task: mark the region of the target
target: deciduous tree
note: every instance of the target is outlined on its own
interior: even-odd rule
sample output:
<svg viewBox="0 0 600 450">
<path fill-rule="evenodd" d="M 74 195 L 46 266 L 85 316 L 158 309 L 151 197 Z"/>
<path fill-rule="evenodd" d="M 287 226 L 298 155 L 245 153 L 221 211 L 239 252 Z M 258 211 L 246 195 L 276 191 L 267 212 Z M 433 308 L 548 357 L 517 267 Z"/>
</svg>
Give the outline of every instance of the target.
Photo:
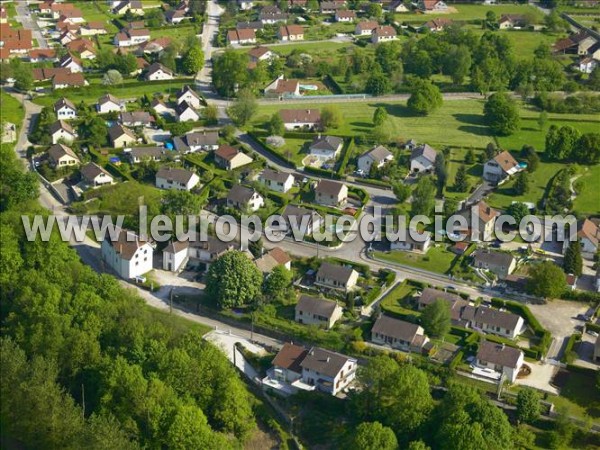
<svg viewBox="0 0 600 450">
<path fill-rule="evenodd" d="M 362 422 L 356 429 L 352 444 L 352 450 L 396 450 L 398 447 L 398 443 L 395 435 L 392 429 L 388 427 L 384 427 L 380 422 Z"/>
<path fill-rule="evenodd" d="M 229 308 L 241 306 L 248 304 L 256 298 L 260 292 L 262 283 L 262 275 L 259 270 L 247 256 L 243 252 L 237 251 L 229 251 L 216 260 L 210 267 L 207 275 L 206 290 L 207 295 L 213 299 L 220 308 Z"/>
<path fill-rule="evenodd" d="M 566 287 L 566 279 L 565 274 L 561 268 L 553 263 L 548 261 L 544 261 L 531 267 L 529 271 L 529 278 L 527 282 L 527 291 L 533 295 L 544 298 L 555 298 L 560 296 L 564 291 Z"/>
<path fill-rule="evenodd" d="M 507 93 L 499 92 L 492 95 L 486 102 L 484 109 L 484 115 L 488 125 L 494 134 L 501 135 L 508 135 L 512 134 L 519 129 L 520 123 L 520 118 L 518 109 L 515 101 L 506 94 Z"/>
<path fill-rule="evenodd" d="M 518 391 L 517 400 L 517 417 L 519 422 L 532 423 L 538 419 L 540 415 L 540 396 L 537 391 L 531 388 L 526 387 Z"/>
<path fill-rule="evenodd" d="M 438 87 L 434 85 L 429 81 L 422 81 L 416 83 L 408 100 L 407 105 L 412 112 L 422 115 L 427 115 L 442 106 L 443 102 L 442 96 Z"/>
<path fill-rule="evenodd" d="M 438 299 L 424 309 L 421 318 L 423 326 L 427 334 L 434 337 L 442 338 L 447 334 L 450 329 L 451 323 L 451 316 L 449 303 L 443 300 Z"/>
<path fill-rule="evenodd" d="M 254 96 L 249 90 L 243 90 L 238 93 L 238 97 L 230 108 L 229 113 L 234 122 L 239 126 L 244 126 L 250 121 L 255 114 L 258 108 L 258 105 Z"/>
</svg>

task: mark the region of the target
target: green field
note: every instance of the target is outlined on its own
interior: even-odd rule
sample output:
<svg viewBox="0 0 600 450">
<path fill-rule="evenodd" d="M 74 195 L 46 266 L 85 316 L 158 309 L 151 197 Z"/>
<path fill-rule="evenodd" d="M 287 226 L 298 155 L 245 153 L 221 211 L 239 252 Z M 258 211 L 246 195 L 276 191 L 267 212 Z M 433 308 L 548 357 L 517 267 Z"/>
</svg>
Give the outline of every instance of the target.
<svg viewBox="0 0 600 450">
<path fill-rule="evenodd" d="M 447 159 L 448 181 L 447 187 L 445 193 L 445 197 L 455 199 L 459 201 L 464 199 L 468 193 L 465 192 L 454 192 L 453 188 L 457 171 L 461 165 L 465 164 L 465 157 L 468 151 L 468 148 L 452 148 L 449 158 Z M 476 186 L 480 181 L 483 170 L 483 166 L 477 162 L 477 156 L 483 152 L 479 150 L 474 150 L 475 163 L 471 165 L 467 165 L 467 177 L 469 181 L 469 185 L 472 187 Z"/>
<path fill-rule="evenodd" d="M 290 44 L 281 45 L 265 44 L 265 46 L 270 48 L 273 51 L 281 55 L 288 55 L 295 50 L 299 50 L 309 52 L 317 52 L 319 53 L 329 51 L 336 51 L 345 47 L 352 47 L 353 44 L 325 41 L 327 42 L 321 42 Z M 252 47 L 247 47 L 246 51 Z"/>
<path fill-rule="evenodd" d="M 600 165 L 595 165 L 595 166 L 583 168 L 583 174 L 576 182 L 576 188 L 578 191 L 578 195 L 574 202 L 574 210 L 580 214 L 591 215 L 596 215 L 600 214 L 600 192 L 598 189 L 598 182 L 600 179 Z"/>
<path fill-rule="evenodd" d="M 375 257 L 388 261 L 404 265 L 411 266 L 421 269 L 443 274 L 447 273 L 450 268 L 453 261 L 456 257 L 456 255 L 442 247 L 433 247 L 425 255 L 416 253 L 400 251 L 394 251 L 387 253 L 379 252 L 375 252 Z"/>
<path fill-rule="evenodd" d="M 453 20 L 462 21 L 467 21 L 471 20 L 484 19 L 488 11 L 494 11 L 498 19 L 504 14 L 526 14 L 531 15 L 539 21 L 543 19 L 543 14 L 537 9 L 532 6 L 526 5 L 510 4 L 492 5 L 470 4 L 449 4 L 450 7 L 455 8 L 458 12 L 450 13 L 432 14 L 410 13 L 398 13 L 394 16 L 396 21 L 401 22 L 424 22 L 439 17 L 445 17 Z"/>
<path fill-rule="evenodd" d="M 488 129 L 483 120 L 483 100 L 447 100 L 440 109 L 426 117 L 413 115 L 406 107 L 406 102 L 388 102 L 384 103 L 374 98 L 369 102 L 348 102 L 329 104 L 337 106 L 340 110 L 344 119 L 342 126 L 338 129 L 332 130 L 332 134 L 344 136 L 353 136 L 366 134 L 371 131 L 373 113 L 378 106 L 385 107 L 398 132 L 397 140 L 415 139 L 421 142 L 426 142 L 433 146 L 451 145 L 458 146 L 469 146 L 483 148 L 491 139 Z M 307 103 L 297 104 L 287 104 L 260 105 L 254 125 L 261 125 L 268 121 L 273 113 L 283 108 L 296 109 L 307 108 Z"/>
<path fill-rule="evenodd" d="M 0 91 L 0 120 L 12 123 L 16 125 L 20 128 L 23 120 L 24 115 L 24 111 L 19 101 L 14 98 L 3 91 Z"/>
</svg>

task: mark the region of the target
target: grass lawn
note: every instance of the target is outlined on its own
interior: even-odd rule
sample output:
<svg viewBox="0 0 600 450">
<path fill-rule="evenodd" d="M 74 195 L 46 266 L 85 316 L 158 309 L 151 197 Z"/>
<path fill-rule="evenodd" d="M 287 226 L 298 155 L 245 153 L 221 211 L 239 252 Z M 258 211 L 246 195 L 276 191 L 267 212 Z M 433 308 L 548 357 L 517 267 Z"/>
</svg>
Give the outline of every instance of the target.
<svg viewBox="0 0 600 450">
<path fill-rule="evenodd" d="M 35 98 L 34 103 L 44 106 L 52 106 L 59 98 L 66 97 L 77 104 L 83 101 L 88 104 L 93 104 L 97 102 L 98 98 L 106 93 L 110 93 L 121 99 L 137 99 L 146 94 L 153 96 L 154 94 L 167 95 L 170 93 L 174 93 L 184 85 L 190 83 L 190 79 L 185 78 L 167 81 L 141 83 L 132 85 L 134 83 L 125 83 L 121 86 L 113 86 L 91 85 L 86 87 L 78 88 L 57 90 L 49 95 L 41 96 Z"/>
<path fill-rule="evenodd" d="M 332 134 L 343 136 L 354 136 L 369 133 L 372 129 L 372 119 L 375 109 L 379 106 L 385 107 L 399 134 L 398 139 L 402 140 L 415 139 L 421 142 L 426 142 L 433 146 L 451 145 L 484 148 L 491 139 L 488 128 L 484 123 L 483 114 L 483 102 L 479 100 L 449 100 L 437 111 L 426 117 L 416 116 L 409 112 L 406 106 L 406 102 L 392 102 L 382 103 L 373 98 L 373 102 L 354 102 L 334 103 L 330 104 L 338 107 L 342 114 L 344 120 L 342 126 L 338 129 L 332 130 Z M 297 104 L 287 104 L 261 105 L 253 125 L 261 125 L 268 121 L 273 113 L 283 108 L 296 109 L 303 109 L 307 107 L 307 103 Z"/>
<path fill-rule="evenodd" d="M 11 96 L 7 94 L 2 90 L 0 93 L 0 116 L 1 120 L 15 124 L 19 129 L 22 123 L 24 115 L 24 111 L 22 106 L 20 102 Z"/>
<path fill-rule="evenodd" d="M 401 314 L 410 314 L 414 312 L 402 306 L 406 299 L 407 299 L 415 292 L 415 288 L 405 282 L 399 284 L 386 295 L 381 302 L 380 307 L 385 311 L 395 312 Z"/>
<path fill-rule="evenodd" d="M 449 4 L 449 6 L 454 8 L 458 11 L 456 13 L 440 14 L 401 13 L 395 14 L 395 20 L 399 22 L 425 22 L 434 18 L 443 17 L 455 20 L 463 21 L 481 19 L 485 19 L 486 14 L 489 10 L 495 12 L 498 19 L 504 14 L 532 14 L 538 21 L 542 20 L 543 16 L 541 12 L 532 6 L 515 4 L 488 5 L 474 4 Z"/>
<path fill-rule="evenodd" d="M 276 152 L 284 157 L 293 161 L 297 166 L 301 166 L 303 160 L 308 154 L 307 140 L 302 139 L 290 138 L 285 138 L 285 144 L 281 147 L 277 148 L 273 148 Z"/>
<path fill-rule="evenodd" d="M 561 388 L 560 397 L 553 397 L 551 401 L 558 407 L 563 407 L 567 409 L 570 414 L 582 417 L 588 416 L 596 419 L 600 419 L 600 391 L 596 388 L 595 381 L 595 377 L 584 373 L 569 371 L 565 384 Z"/>
<path fill-rule="evenodd" d="M 574 203 L 574 210 L 579 213 L 585 215 L 596 215 L 600 214 L 600 193 L 597 188 L 598 180 L 600 180 L 600 165 L 594 165 L 596 166 L 582 168 L 583 174 L 576 182 L 576 187 L 579 191 Z"/>
<path fill-rule="evenodd" d="M 465 157 L 469 150 L 465 148 L 452 148 L 450 156 L 447 160 L 448 182 L 445 192 L 445 197 L 459 200 L 463 200 L 468 196 L 468 192 L 455 192 L 453 188 L 457 171 L 461 165 L 465 164 Z M 483 170 L 483 166 L 477 162 L 471 165 L 467 165 L 467 173 L 470 187 L 473 188 L 480 182 Z M 477 161 L 478 155 L 483 152 L 479 150 L 474 150 L 475 161 Z"/>
<path fill-rule="evenodd" d="M 415 253 L 399 251 L 393 251 L 389 253 L 375 252 L 377 257 L 386 261 L 414 267 L 421 269 L 443 274 L 449 270 L 453 261 L 456 257 L 456 255 L 442 247 L 433 247 L 424 255 Z"/>
<path fill-rule="evenodd" d="M 81 10 L 84 18 L 88 21 L 101 21 L 106 23 L 107 27 L 111 27 L 107 31 L 116 30 L 116 26 L 111 22 L 112 19 L 118 17 L 110 13 L 110 11 L 106 2 L 97 0 L 95 1 L 77 1 L 73 2 L 77 8 Z"/>
<path fill-rule="evenodd" d="M 162 37 L 168 37 L 179 42 L 184 43 L 188 36 L 196 36 L 196 29 L 193 24 L 189 24 L 189 26 L 164 26 L 163 28 L 156 30 L 151 30 L 151 39 L 156 39 Z"/>
<path fill-rule="evenodd" d="M 521 104 L 520 110 L 521 122 L 521 129 L 516 133 L 510 136 L 502 137 L 498 139 L 502 148 L 509 150 L 520 150 L 523 145 L 531 145 L 539 151 L 543 151 L 545 143 L 545 137 L 548 127 L 553 124 L 559 126 L 569 125 L 578 129 L 581 133 L 593 132 L 597 132 L 600 127 L 600 115 L 596 114 L 570 114 L 548 113 L 548 122 L 545 130 L 540 130 L 537 122 L 540 112 L 536 109 L 530 106 Z"/>
<path fill-rule="evenodd" d="M 335 51 L 345 47 L 352 47 L 353 44 L 326 41 L 328 42 L 299 43 L 281 45 L 265 44 L 265 46 L 270 48 L 273 51 L 281 55 L 288 55 L 295 50 L 305 51 L 308 53 L 318 52 L 320 55 L 322 52 Z M 245 51 L 246 51 L 253 47 L 248 47 Z"/>
</svg>

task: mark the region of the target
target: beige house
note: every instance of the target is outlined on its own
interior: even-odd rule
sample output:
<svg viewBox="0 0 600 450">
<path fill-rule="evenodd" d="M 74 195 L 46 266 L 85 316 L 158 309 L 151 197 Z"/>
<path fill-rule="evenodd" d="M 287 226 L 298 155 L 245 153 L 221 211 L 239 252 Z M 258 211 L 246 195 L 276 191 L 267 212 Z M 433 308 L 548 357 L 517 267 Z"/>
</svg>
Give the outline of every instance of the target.
<svg viewBox="0 0 600 450">
<path fill-rule="evenodd" d="M 299 25 L 286 25 L 280 27 L 278 33 L 278 38 L 282 41 L 295 41 L 304 40 L 304 28 Z"/>
<path fill-rule="evenodd" d="M 516 267 L 516 260 L 511 254 L 503 252 L 486 250 L 482 250 L 476 252 L 473 262 L 475 268 L 487 270 L 495 274 L 500 279 L 504 279 L 514 271 Z"/>
<path fill-rule="evenodd" d="M 80 171 L 83 181 L 87 184 L 92 187 L 97 187 L 105 185 L 109 185 L 114 183 L 113 177 L 105 170 L 103 168 L 92 162 L 91 162 L 81 167 Z"/>
<path fill-rule="evenodd" d="M 483 201 L 481 201 L 458 214 L 462 215 L 467 221 L 467 230 L 460 230 L 466 232 L 470 231 L 471 239 L 475 240 L 488 241 L 492 240 L 495 236 L 494 229 L 497 217 L 500 215 L 500 212 L 492 208 Z"/>
<path fill-rule="evenodd" d="M 264 274 L 267 274 L 273 271 L 274 268 L 278 266 L 284 266 L 287 270 L 291 270 L 291 259 L 289 255 L 279 247 L 275 247 L 259 258 L 255 260 L 255 264 L 260 271 Z"/>
<path fill-rule="evenodd" d="M 113 148 L 122 148 L 126 147 L 131 146 L 137 142 L 137 139 L 134 133 L 130 129 L 119 124 L 115 124 L 108 130 L 109 138 Z"/>
<path fill-rule="evenodd" d="M 52 143 L 55 144 L 59 143 L 59 141 L 72 142 L 76 139 L 77 135 L 73 128 L 66 122 L 61 120 L 58 120 L 51 125 L 49 129 L 50 134 L 52 138 Z"/>
<path fill-rule="evenodd" d="M 230 146 L 226 145 L 221 145 L 217 151 L 215 151 L 215 163 L 219 166 L 227 170 L 233 170 L 240 167 L 250 163 L 253 161 L 252 158 L 245 154 Z"/>
<path fill-rule="evenodd" d="M 356 285 L 359 277 L 359 273 L 350 267 L 332 264 L 327 262 L 323 262 L 318 271 L 316 277 L 315 285 L 338 290 L 349 291 L 353 289 Z"/>
<path fill-rule="evenodd" d="M 335 207 L 343 206 L 346 202 L 348 198 L 348 189 L 345 184 L 327 180 L 320 180 L 315 190 L 315 199 L 318 204 Z"/>
<path fill-rule="evenodd" d="M 81 164 L 81 161 L 73 151 L 72 149 L 62 144 L 54 144 L 49 148 L 48 153 L 49 161 L 51 166 L 55 168 L 60 168 L 78 165 Z"/>
<path fill-rule="evenodd" d="M 259 175 L 258 181 L 270 189 L 278 192 L 285 193 L 289 191 L 293 186 L 294 182 L 294 178 L 291 174 L 282 172 L 278 172 L 268 168 L 267 168 Z"/>
<path fill-rule="evenodd" d="M 373 326 L 371 333 L 371 340 L 374 344 L 389 346 L 395 349 L 414 352 L 421 352 L 424 346 L 429 340 L 421 326 L 405 321 L 392 318 L 381 314 Z"/>
<path fill-rule="evenodd" d="M 336 321 L 342 317 L 343 313 L 343 308 L 333 301 L 327 300 L 306 295 L 302 295 L 295 307 L 295 321 L 302 324 L 323 326 L 326 330 L 332 328 Z"/>
</svg>

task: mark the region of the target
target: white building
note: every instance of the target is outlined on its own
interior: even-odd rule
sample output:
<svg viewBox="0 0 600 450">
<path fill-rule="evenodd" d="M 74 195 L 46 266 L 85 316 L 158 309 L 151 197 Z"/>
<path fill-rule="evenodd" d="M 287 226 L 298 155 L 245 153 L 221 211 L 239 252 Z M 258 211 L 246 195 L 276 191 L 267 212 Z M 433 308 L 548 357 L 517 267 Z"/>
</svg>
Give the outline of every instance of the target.
<svg viewBox="0 0 600 450">
<path fill-rule="evenodd" d="M 113 112 L 121 112 L 125 110 L 125 102 L 117 98 L 110 94 L 106 94 L 99 99 L 97 105 L 97 111 L 102 114 Z"/>
<path fill-rule="evenodd" d="M 343 315 L 343 308 L 334 301 L 327 300 L 306 295 L 302 295 L 295 307 L 295 321 L 307 325 L 315 325 L 330 329 Z"/>
<path fill-rule="evenodd" d="M 524 361 L 524 356 L 523 352 L 516 348 L 488 341 L 482 341 L 479 345 L 479 349 L 476 357 L 476 361 L 475 365 L 481 368 L 490 369 L 504 376 L 505 380 L 511 383 L 516 381 L 518 373 L 522 366 Z"/>
<path fill-rule="evenodd" d="M 271 169 L 267 168 L 260 174 L 258 179 L 260 183 L 261 183 L 270 189 L 277 192 L 284 193 L 288 192 L 293 186 L 294 182 L 294 178 L 290 173 L 277 172 Z"/>
<path fill-rule="evenodd" d="M 258 192 L 253 189 L 237 184 L 232 187 L 227 196 L 226 200 L 228 208 L 234 208 L 238 210 L 254 212 L 264 206 L 264 199 Z"/>
<path fill-rule="evenodd" d="M 113 177 L 105 170 L 103 168 L 92 162 L 90 162 L 81 167 L 80 171 L 82 179 L 89 187 L 93 188 L 102 186 L 106 185 L 110 185 L 114 183 Z"/>
<path fill-rule="evenodd" d="M 174 189 L 182 191 L 189 191 L 195 187 L 200 181 L 199 176 L 194 172 L 183 169 L 172 168 L 160 168 L 156 174 L 155 186 L 161 189 Z"/>
<path fill-rule="evenodd" d="M 60 98 L 54 105 L 54 111 L 56 115 L 59 120 L 68 120 L 77 118 L 77 111 L 75 105 L 69 100 L 65 98 Z"/>
<path fill-rule="evenodd" d="M 109 234 L 106 239 L 102 241 L 101 247 L 103 260 L 123 279 L 131 279 L 143 275 L 152 270 L 153 266 L 153 246 L 148 242 L 143 240 L 134 233 L 128 230 L 120 229 L 117 234 L 116 239 L 113 240 Z"/>
<path fill-rule="evenodd" d="M 310 146 L 309 149 L 311 156 L 314 156 L 321 160 L 326 161 L 335 159 L 341 151 L 344 142 L 342 138 L 331 136 L 322 136 L 319 134 L 313 141 Z"/>
<path fill-rule="evenodd" d="M 434 167 L 435 160 L 438 152 L 427 144 L 423 144 L 413 149 L 411 153 L 410 162 L 411 172 L 415 173 L 419 173 L 430 172 Z"/>
<path fill-rule="evenodd" d="M 507 151 L 503 151 L 490 160 L 484 165 L 483 178 L 492 183 L 499 183 L 518 172 L 520 168 L 518 163 L 514 157 Z"/>
<path fill-rule="evenodd" d="M 408 322 L 383 315 L 380 315 L 373 326 L 371 333 L 371 341 L 376 344 L 386 346 L 408 352 L 421 352 L 424 346 L 429 340 L 421 326 Z"/>
<path fill-rule="evenodd" d="M 364 173 L 364 174 L 368 175 L 373 167 L 380 168 L 388 162 L 393 160 L 393 155 L 388 149 L 383 146 L 379 145 L 370 150 L 362 155 L 358 159 L 358 169 Z"/>
<path fill-rule="evenodd" d="M 202 99 L 189 85 L 185 85 L 176 95 L 178 105 L 185 102 L 193 108 L 198 109 L 202 107 Z"/>
<path fill-rule="evenodd" d="M 174 79 L 174 73 L 169 69 L 159 63 L 154 63 L 148 67 L 145 77 L 146 80 L 151 81 L 159 81 L 170 80 Z"/>
<path fill-rule="evenodd" d="M 49 131 L 52 138 L 52 143 L 55 144 L 59 143 L 60 140 L 71 143 L 76 139 L 77 135 L 73 128 L 67 123 L 61 120 L 58 120 L 50 126 Z"/>
</svg>

